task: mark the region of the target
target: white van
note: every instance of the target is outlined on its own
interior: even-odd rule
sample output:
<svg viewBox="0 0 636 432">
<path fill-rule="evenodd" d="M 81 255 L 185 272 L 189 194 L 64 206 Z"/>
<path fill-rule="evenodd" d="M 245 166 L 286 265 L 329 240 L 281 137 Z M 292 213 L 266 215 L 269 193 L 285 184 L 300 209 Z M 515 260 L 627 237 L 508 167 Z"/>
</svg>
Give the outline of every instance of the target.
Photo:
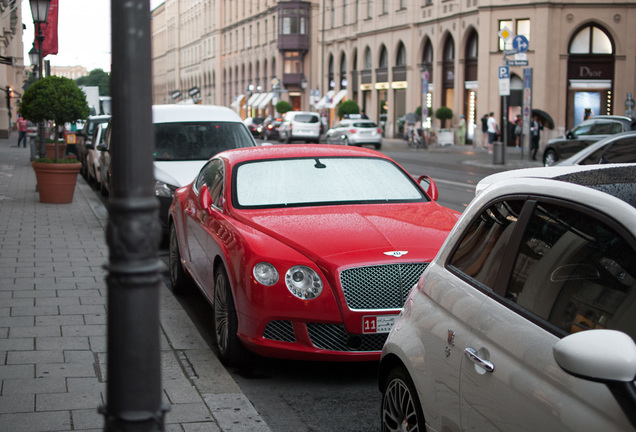
<svg viewBox="0 0 636 432">
<path fill-rule="evenodd" d="M 290 111 L 285 114 L 282 123 L 279 128 L 280 135 L 278 139 L 282 142 L 290 143 L 293 141 L 301 141 L 319 143 L 321 125 L 319 116 L 317 112 Z"/>
</svg>

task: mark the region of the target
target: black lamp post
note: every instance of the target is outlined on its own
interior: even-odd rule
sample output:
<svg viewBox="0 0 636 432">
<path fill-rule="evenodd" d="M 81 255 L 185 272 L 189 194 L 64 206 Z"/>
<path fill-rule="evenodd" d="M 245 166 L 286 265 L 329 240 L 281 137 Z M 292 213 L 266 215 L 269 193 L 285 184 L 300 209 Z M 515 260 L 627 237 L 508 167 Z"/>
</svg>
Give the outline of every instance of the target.
<svg viewBox="0 0 636 432">
<path fill-rule="evenodd" d="M 28 53 L 31 65 L 34 66 L 34 71 L 36 80 L 38 78 L 37 74 L 39 70 L 38 68 L 39 58 L 39 53 L 38 48 L 37 50 L 34 43 L 32 48 Z"/>
<path fill-rule="evenodd" d="M 33 61 L 35 52 L 37 52 L 38 58 L 38 65 L 39 79 L 43 79 L 43 46 L 44 36 L 42 32 L 42 24 L 48 24 L 48 15 L 50 3 L 51 0 L 30 0 L 30 5 L 34 23 L 37 29 L 37 35 L 36 37 L 38 49 L 33 48 L 29 53 L 30 60 Z M 42 158 L 46 153 L 44 123 L 43 121 L 38 124 L 40 141 L 39 152 Z"/>
</svg>

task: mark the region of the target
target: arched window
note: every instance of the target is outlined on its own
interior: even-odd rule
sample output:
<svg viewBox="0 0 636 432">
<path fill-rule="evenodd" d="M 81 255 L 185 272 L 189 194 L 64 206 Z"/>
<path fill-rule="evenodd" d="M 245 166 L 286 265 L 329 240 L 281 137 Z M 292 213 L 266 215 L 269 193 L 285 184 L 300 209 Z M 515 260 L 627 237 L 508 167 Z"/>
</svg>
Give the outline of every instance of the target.
<svg viewBox="0 0 636 432">
<path fill-rule="evenodd" d="M 342 88 L 346 88 L 347 86 L 346 62 L 346 56 L 344 52 L 341 54 L 340 63 L 340 87 Z"/>
<path fill-rule="evenodd" d="M 388 66 L 388 56 L 387 51 L 385 46 L 383 45 L 380 52 L 379 63 L 379 68 L 387 68 Z"/>
<path fill-rule="evenodd" d="M 432 45 L 430 39 L 427 39 L 424 45 L 424 48 L 422 52 L 422 64 L 421 66 L 423 70 L 428 70 L 429 78 L 428 80 L 431 84 L 433 81 L 433 50 Z"/>
<path fill-rule="evenodd" d="M 371 51 L 369 47 L 367 47 L 365 51 L 364 64 L 364 69 L 368 70 L 372 69 L 372 56 Z"/>
<path fill-rule="evenodd" d="M 396 59 L 396 66 L 406 66 L 407 62 L 406 50 L 403 43 L 400 42 L 399 46 L 398 47 Z"/>
<path fill-rule="evenodd" d="M 569 51 L 570 54 L 613 54 L 614 51 L 612 42 L 609 36 L 600 27 L 593 25 L 589 25 L 589 26 L 582 28 L 573 38 L 570 44 Z"/>
<path fill-rule="evenodd" d="M 335 86 L 334 65 L 334 60 L 333 55 L 329 55 L 328 68 L 328 85 L 329 89 L 333 89 Z"/>
</svg>

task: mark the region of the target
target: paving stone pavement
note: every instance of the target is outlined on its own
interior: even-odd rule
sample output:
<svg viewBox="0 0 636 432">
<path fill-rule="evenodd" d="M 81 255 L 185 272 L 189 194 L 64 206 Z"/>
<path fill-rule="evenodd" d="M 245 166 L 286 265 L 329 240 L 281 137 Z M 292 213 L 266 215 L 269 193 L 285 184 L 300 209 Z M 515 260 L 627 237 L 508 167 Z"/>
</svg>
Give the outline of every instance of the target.
<svg viewBox="0 0 636 432">
<path fill-rule="evenodd" d="M 79 176 L 72 204 L 40 204 L 28 148 L 15 148 L 17 136 L 0 140 L 0 431 L 13 432 L 68 431 L 103 431 L 104 419 L 96 409 L 106 402 L 106 273 L 103 267 L 108 258 L 105 231 L 107 220 L 106 210 L 88 184 Z M 269 428 L 202 338 L 171 292 L 161 284 L 161 350 L 163 401 L 171 407 L 165 418 L 165 431 L 170 432 L 244 432 L 268 432 Z"/>
</svg>

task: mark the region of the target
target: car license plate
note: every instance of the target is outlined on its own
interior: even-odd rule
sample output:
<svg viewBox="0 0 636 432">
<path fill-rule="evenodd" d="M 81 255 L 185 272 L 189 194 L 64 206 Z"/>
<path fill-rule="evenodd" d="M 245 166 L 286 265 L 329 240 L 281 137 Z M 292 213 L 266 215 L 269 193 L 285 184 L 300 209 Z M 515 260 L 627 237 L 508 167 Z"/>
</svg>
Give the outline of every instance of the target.
<svg viewBox="0 0 636 432">
<path fill-rule="evenodd" d="M 378 316 L 363 316 L 363 333 L 386 333 L 390 332 L 392 328 L 398 317 L 398 315 L 382 315 Z"/>
</svg>

